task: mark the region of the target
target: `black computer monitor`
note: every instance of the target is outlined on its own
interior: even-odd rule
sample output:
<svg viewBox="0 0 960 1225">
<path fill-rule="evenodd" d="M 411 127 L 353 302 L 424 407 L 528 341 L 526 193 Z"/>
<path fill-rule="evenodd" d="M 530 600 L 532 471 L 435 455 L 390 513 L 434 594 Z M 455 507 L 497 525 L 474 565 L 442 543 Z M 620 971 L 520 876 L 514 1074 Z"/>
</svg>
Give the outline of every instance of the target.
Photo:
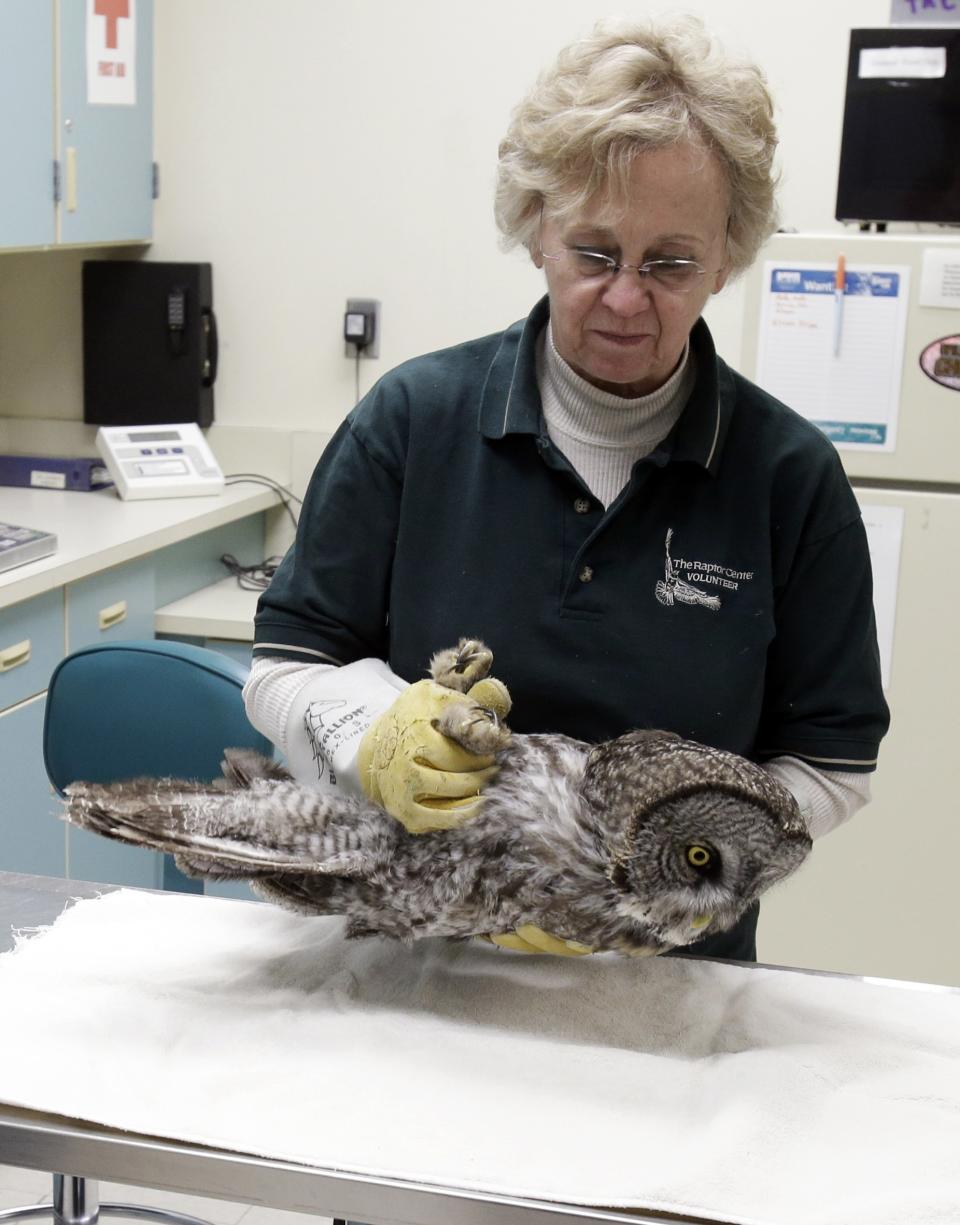
<svg viewBox="0 0 960 1225">
<path fill-rule="evenodd" d="M 851 31 L 836 210 L 834 215 L 840 221 L 960 223 L 960 28 L 909 28 L 855 29 Z M 939 75 L 937 60 L 945 60 L 943 75 Z M 938 75 L 916 75 L 924 71 Z"/>
</svg>

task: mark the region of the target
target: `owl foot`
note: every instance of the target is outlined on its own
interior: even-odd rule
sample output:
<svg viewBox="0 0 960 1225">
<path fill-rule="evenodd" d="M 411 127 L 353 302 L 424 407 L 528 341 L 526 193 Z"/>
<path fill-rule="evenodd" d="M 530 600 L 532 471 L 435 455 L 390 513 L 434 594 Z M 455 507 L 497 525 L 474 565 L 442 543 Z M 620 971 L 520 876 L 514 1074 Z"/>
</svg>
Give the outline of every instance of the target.
<svg viewBox="0 0 960 1225">
<path fill-rule="evenodd" d="M 458 701 L 450 704 L 433 724 L 442 734 L 454 740 L 470 752 L 479 755 L 492 755 L 506 747 L 510 739 L 510 729 L 500 719 L 496 711 L 466 698 L 462 703 Z"/>
<path fill-rule="evenodd" d="M 465 693 L 477 682 L 487 676 L 492 665 L 493 655 L 489 648 L 479 639 L 461 638 L 456 647 L 437 652 L 431 659 L 429 671 L 433 680 L 445 687 Z"/>
</svg>

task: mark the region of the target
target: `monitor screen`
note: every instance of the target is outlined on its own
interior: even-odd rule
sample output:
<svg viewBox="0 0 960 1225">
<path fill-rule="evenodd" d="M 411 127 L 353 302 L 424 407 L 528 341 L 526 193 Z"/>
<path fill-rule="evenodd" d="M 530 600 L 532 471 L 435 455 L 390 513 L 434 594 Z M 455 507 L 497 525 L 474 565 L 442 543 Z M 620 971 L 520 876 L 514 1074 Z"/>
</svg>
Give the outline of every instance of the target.
<svg viewBox="0 0 960 1225">
<path fill-rule="evenodd" d="M 840 221 L 960 223 L 960 28 L 913 28 L 856 29 L 851 31 L 836 210 L 835 216 Z"/>
</svg>

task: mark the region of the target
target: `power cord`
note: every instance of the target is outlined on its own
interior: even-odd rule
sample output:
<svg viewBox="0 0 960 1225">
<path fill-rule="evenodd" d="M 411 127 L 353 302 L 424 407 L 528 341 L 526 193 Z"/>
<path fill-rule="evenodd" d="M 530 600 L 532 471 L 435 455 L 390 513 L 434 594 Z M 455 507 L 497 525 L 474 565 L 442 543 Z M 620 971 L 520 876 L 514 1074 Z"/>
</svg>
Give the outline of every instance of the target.
<svg viewBox="0 0 960 1225">
<path fill-rule="evenodd" d="M 241 565 L 232 554 L 225 553 L 219 559 L 231 575 L 235 577 L 239 586 L 245 590 L 265 590 L 269 585 L 282 559 L 278 556 L 271 557 L 260 563 L 248 566 Z"/>
<path fill-rule="evenodd" d="M 241 565 L 232 554 L 223 554 L 219 559 L 243 590 L 265 590 L 269 585 L 282 559 L 278 556 L 272 556 L 259 563 L 247 566 Z M 300 507 L 303 501 L 272 478 L 258 473 L 232 473 L 225 476 L 225 484 L 252 483 L 261 485 L 271 489 L 276 493 L 283 505 L 295 529 L 299 525 L 290 503 L 294 502 Z"/>
<path fill-rule="evenodd" d="M 290 505 L 291 500 L 301 506 L 303 501 L 274 480 L 262 474 L 250 473 L 235 473 L 225 475 L 225 484 L 250 483 L 260 484 L 272 489 L 280 499 L 294 527 L 297 528 L 297 519 Z"/>
</svg>

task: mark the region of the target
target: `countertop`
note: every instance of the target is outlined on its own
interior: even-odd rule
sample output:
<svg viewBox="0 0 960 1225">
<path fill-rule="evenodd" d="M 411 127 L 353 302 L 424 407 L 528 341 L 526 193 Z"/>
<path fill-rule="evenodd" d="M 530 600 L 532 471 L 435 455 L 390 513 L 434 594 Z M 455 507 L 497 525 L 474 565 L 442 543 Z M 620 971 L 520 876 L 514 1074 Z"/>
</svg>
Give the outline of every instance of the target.
<svg viewBox="0 0 960 1225">
<path fill-rule="evenodd" d="M 229 484 L 222 493 L 212 496 L 175 498 L 123 502 L 112 487 L 95 493 L 7 487 L 0 487 L 0 521 L 52 532 L 58 537 L 58 550 L 51 556 L 0 573 L 0 609 L 97 572 L 147 554 L 177 542 L 278 505 L 277 494 L 252 483 Z"/>
<path fill-rule="evenodd" d="M 249 642 L 253 641 L 253 622 L 260 591 L 241 588 L 236 578 L 231 576 L 161 607 L 156 610 L 154 625 L 156 633 Z"/>
</svg>

